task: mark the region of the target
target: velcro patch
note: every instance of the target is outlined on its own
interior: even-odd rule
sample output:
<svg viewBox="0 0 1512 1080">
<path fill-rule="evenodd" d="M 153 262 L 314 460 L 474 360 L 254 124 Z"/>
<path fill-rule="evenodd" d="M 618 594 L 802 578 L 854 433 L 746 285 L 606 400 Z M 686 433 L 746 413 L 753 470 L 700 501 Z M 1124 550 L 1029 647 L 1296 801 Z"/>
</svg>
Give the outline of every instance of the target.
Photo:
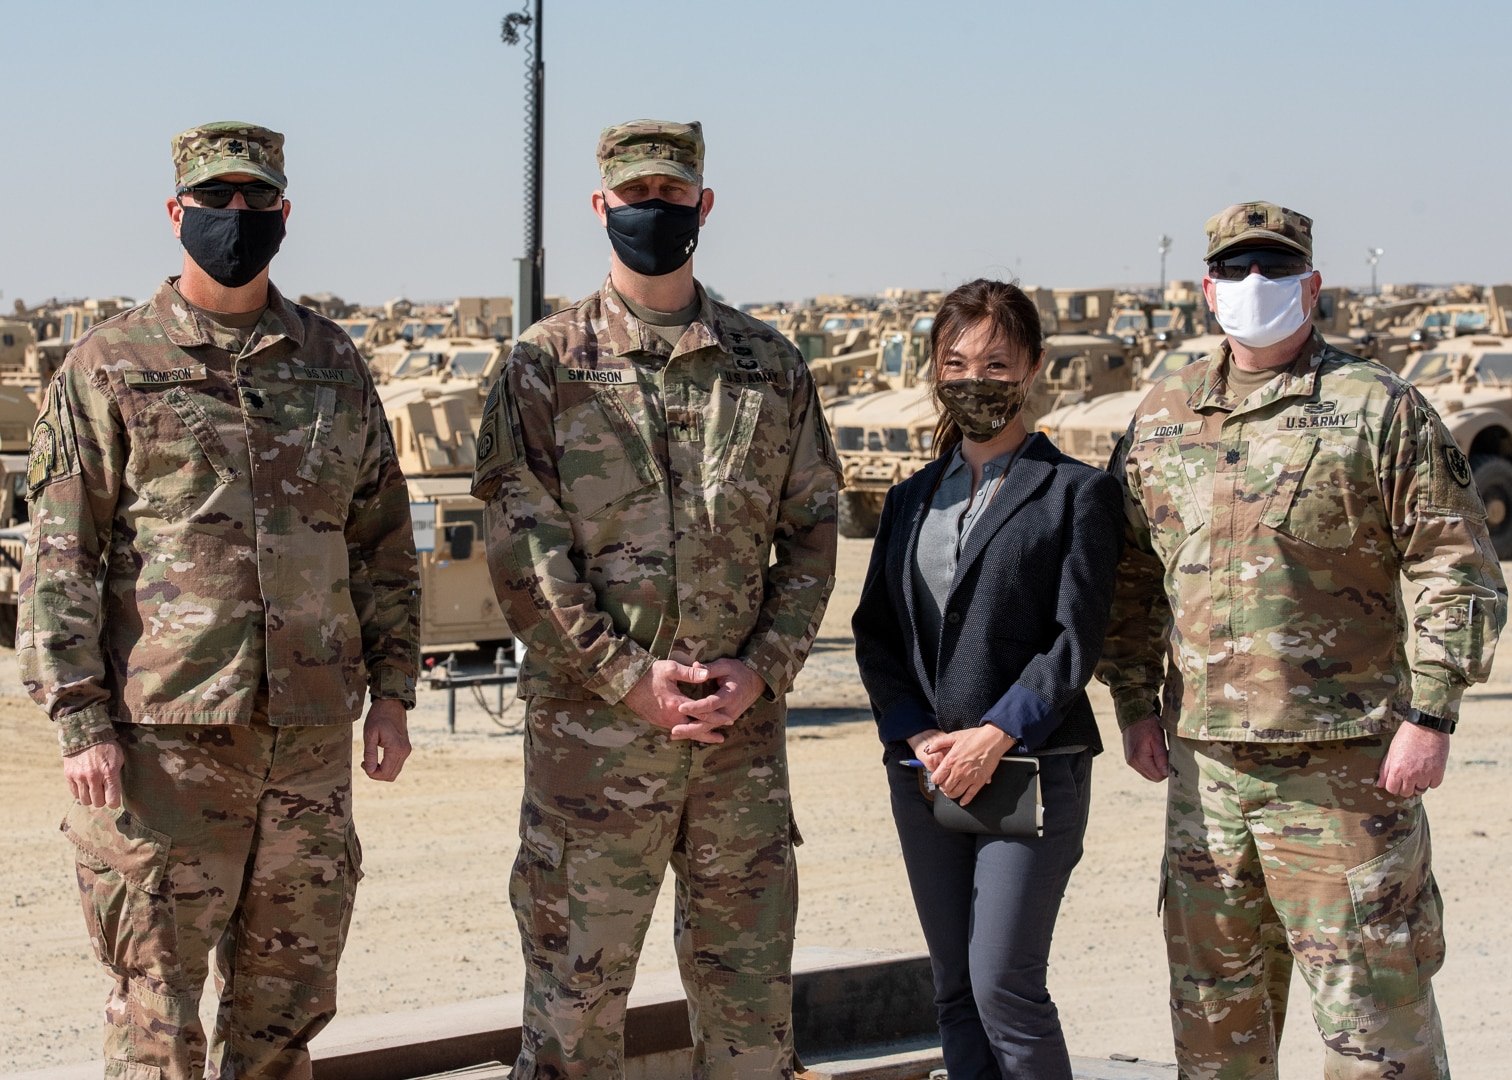
<svg viewBox="0 0 1512 1080">
<path fill-rule="evenodd" d="M 1341 429 L 1358 427 L 1358 413 L 1340 412 L 1323 412 L 1307 415 L 1288 415 L 1281 418 L 1283 428 L 1287 430 L 1316 429 Z"/>
<path fill-rule="evenodd" d="M 136 386 L 149 386 L 178 384 L 205 380 L 207 376 L 206 366 L 201 364 L 169 369 L 127 369 L 122 374 L 127 385 Z"/>
<path fill-rule="evenodd" d="M 330 383 L 355 384 L 357 380 L 354 371 L 344 368 L 314 367 L 294 368 L 294 376 L 296 380 Z"/>
<path fill-rule="evenodd" d="M 1158 439 L 1169 439 L 1198 433 L 1202 429 L 1203 421 L 1196 420 L 1182 423 L 1170 423 L 1157 425 L 1139 432 L 1137 441 L 1143 442 Z"/>
<path fill-rule="evenodd" d="M 629 371 L 624 369 L 568 368 L 563 368 L 562 373 L 562 381 L 570 383 L 625 384 L 635 381 Z"/>
</svg>

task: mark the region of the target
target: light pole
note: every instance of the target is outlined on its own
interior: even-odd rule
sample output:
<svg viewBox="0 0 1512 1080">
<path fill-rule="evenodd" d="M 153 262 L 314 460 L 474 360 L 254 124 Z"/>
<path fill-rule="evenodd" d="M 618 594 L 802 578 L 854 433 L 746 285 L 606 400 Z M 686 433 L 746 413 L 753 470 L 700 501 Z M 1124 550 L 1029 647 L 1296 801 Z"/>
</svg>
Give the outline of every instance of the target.
<svg viewBox="0 0 1512 1080">
<path fill-rule="evenodd" d="M 530 0 L 525 0 L 524 10 L 506 15 L 501 23 L 501 40 L 510 46 L 525 40 L 527 72 L 526 83 L 526 114 L 525 195 L 524 199 L 525 231 L 524 255 L 519 260 L 519 310 L 517 314 L 517 334 L 544 317 L 544 251 L 542 229 L 542 205 L 545 73 L 542 51 L 542 0 L 534 0 L 534 15 L 530 13 Z M 533 26 L 533 41 L 521 31 Z"/>
<path fill-rule="evenodd" d="M 1170 236 L 1163 234 L 1159 237 L 1160 273 L 1160 301 L 1164 303 L 1166 280 L 1166 258 L 1173 242 Z"/>
<path fill-rule="evenodd" d="M 1381 257 L 1384 253 L 1384 249 L 1375 247 L 1367 249 L 1367 261 L 1371 269 L 1371 290 L 1373 295 L 1379 295 L 1379 290 L 1377 284 L 1377 265 Z"/>
</svg>

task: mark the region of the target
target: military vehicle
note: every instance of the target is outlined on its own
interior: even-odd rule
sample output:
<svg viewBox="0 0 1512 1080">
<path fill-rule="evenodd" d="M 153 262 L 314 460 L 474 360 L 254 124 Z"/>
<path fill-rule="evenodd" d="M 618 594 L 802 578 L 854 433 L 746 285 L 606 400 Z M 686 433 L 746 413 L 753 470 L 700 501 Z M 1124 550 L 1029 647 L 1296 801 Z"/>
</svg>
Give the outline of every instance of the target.
<svg viewBox="0 0 1512 1080">
<path fill-rule="evenodd" d="M 512 637 L 497 602 L 487 566 L 483 530 L 483 504 L 469 494 L 476 455 L 476 435 L 488 387 L 498 375 L 507 354 L 508 344 L 489 338 L 432 338 L 399 351 L 378 385 L 396 451 L 409 488 L 422 586 L 421 645 L 428 649 L 501 641 Z"/>
<path fill-rule="evenodd" d="M 891 388 L 848 396 L 827 403 L 828 417 L 842 466 L 844 482 L 838 509 L 840 535 L 861 538 L 874 536 L 887 490 L 933 460 L 933 433 L 938 419 L 923 363 L 903 370 Z M 1119 340 L 1102 335 L 1054 333 L 1045 339 L 1045 360 L 1032 386 L 1021 415 L 1031 430 L 1038 415 L 1062 406 L 1129 387 L 1134 371 Z M 828 363 L 839 364 L 847 358 L 838 357 Z"/>
<path fill-rule="evenodd" d="M 1436 343 L 1431 350 L 1419 354 L 1403 373 L 1435 407 L 1460 450 L 1467 456 L 1474 480 L 1486 506 L 1490 534 L 1499 559 L 1512 559 L 1512 336 L 1449 337 Z"/>
</svg>

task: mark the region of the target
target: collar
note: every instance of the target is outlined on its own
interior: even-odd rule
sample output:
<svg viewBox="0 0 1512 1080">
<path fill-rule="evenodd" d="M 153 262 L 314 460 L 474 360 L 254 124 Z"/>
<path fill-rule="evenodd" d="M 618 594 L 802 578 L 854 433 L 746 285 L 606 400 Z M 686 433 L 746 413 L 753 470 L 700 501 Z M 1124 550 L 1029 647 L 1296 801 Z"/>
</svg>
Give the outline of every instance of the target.
<svg viewBox="0 0 1512 1080">
<path fill-rule="evenodd" d="M 1008 471 L 1014 461 L 1029 445 L 1034 433 L 1030 433 L 1017 447 L 994 457 L 983 465 L 983 477 L 994 476 Z M 952 452 L 951 457 L 945 467 L 942 478 L 949 478 L 962 469 L 969 469 L 959 444 Z"/>
<path fill-rule="evenodd" d="M 1253 408 L 1257 408 L 1287 397 L 1309 397 L 1315 393 L 1319 368 L 1329 347 L 1315 326 L 1296 358 L 1288 365 L 1278 370 L 1279 374 L 1261 393 Z M 1229 394 L 1224 381 L 1224 373 L 1232 357 L 1230 342 L 1225 338 L 1220 348 L 1210 355 L 1204 377 L 1188 399 L 1188 405 L 1195 411 L 1214 408 L 1232 412 L 1239 403 Z"/>
<path fill-rule="evenodd" d="M 607 278 L 600 290 L 601 308 L 605 326 L 599 340 L 615 355 L 624 355 L 636 351 L 650 353 L 663 359 L 708 347 L 715 347 L 727 354 L 732 352 L 729 331 L 716 306 L 700 283 L 694 282 L 698 305 L 698 311 L 674 350 L 656 331 L 636 317 L 614 287 L 611 278 Z"/>
<path fill-rule="evenodd" d="M 167 278 L 159 287 L 150 303 L 152 312 L 170 342 L 182 348 L 212 345 L 224 348 L 218 339 L 216 326 L 198 314 L 177 290 L 178 276 Z M 269 282 L 267 308 L 248 339 L 256 338 L 254 353 L 286 337 L 297 347 L 304 343 L 304 325 L 275 286 Z"/>
</svg>

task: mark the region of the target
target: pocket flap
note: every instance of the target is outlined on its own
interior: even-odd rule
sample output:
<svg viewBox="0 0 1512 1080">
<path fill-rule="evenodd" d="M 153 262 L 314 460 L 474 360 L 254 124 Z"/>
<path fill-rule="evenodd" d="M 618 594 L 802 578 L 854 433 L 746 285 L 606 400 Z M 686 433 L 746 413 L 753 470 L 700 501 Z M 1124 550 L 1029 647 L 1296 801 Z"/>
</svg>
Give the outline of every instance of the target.
<svg viewBox="0 0 1512 1080">
<path fill-rule="evenodd" d="M 1389 915 L 1415 898 L 1425 886 L 1430 872 L 1428 831 L 1425 824 L 1420 824 L 1412 832 L 1376 858 L 1347 871 L 1347 878 L 1357 921 L 1362 926 L 1375 922 Z"/>
<path fill-rule="evenodd" d="M 553 869 L 560 866 L 565 852 L 567 836 L 567 824 L 565 820 L 539 807 L 527 797 L 522 802 L 520 830 L 521 845 L 535 856 L 538 861 Z"/>
<path fill-rule="evenodd" d="M 59 828 L 82 854 L 119 873 L 127 882 L 149 893 L 157 893 L 162 885 L 171 845 L 170 837 L 144 826 L 129 810 L 87 807 L 76 802 L 68 811 Z"/>
</svg>

